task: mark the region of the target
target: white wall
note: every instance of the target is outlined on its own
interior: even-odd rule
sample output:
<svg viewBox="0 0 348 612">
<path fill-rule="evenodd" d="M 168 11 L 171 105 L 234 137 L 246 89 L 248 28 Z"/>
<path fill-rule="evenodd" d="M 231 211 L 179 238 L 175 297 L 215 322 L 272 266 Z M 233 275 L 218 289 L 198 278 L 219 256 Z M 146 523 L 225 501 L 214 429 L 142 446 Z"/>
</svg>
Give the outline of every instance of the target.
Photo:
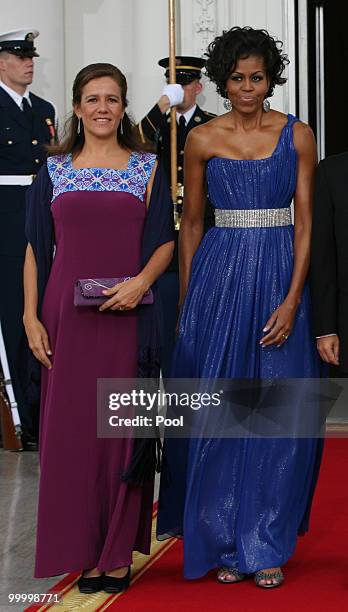
<svg viewBox="0 0 348 612">
<path fill-rule="evenodd" d="M 37 41 L 38 50 L 41 56 L 36 62 L 36 72 L 33 90 L 44 97 L 52 100 L 58 107 L 60 116 L 64 116 L 71 107 L 71 90 L 74 77 L 81 68 L 91 62 L 104 61 L 116 64 L 126 75 L 129 87 L 130 109 L 139 120 L 159 97 L 164 83 L 163 71 L 157 64 L 158 59 L 168 55 L 168 0 L 30 0 L 15 0 L 1 3 L 1 30 L 14 29 L 27 25 L 39 29 L 41 33 Z M 284 41 L 286 50 L 293 56 L 294 35 L 291 23 L 294 0 L 178 0 L 177 54 L 202 55 L 210 41 L 218 34 L 234 25 L 248 25 L 265 28 Z M 294 112 L 294 79 L 290 72 L 290 87 L 278 88 L 271 105 L 281 110 Z M 208 110 L 219 113 L 224 111 L 213 85 L 208 83 L 200 100 L 201 105 Z"/>
<path fill-rule="evenodd" d="M 108 62 L 118 65 L 128 78 L 132 71 L 132 41 L 130 35 L 132 19 L 132 2 L 121 0 L 64 0 L 65 10 L 65 66 L 67 87 L 66 92 L 66 108 L 70 110 L 72 86 L 74 78 L 79 70 L 90 63 L 99 62 Z"/>
</svg>

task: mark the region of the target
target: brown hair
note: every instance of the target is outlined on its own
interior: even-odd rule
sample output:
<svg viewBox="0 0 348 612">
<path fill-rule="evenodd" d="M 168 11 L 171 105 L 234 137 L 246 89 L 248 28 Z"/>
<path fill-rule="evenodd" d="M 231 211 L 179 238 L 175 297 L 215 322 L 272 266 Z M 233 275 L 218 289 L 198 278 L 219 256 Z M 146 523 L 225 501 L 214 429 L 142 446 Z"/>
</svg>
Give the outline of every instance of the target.
<svg viewBox="0 0 348 612">
<path fill-rule="evenodd" d="M 113 65 L 108 63 L 95 63 L 84 67 L 77 75 L 74 81 L 73 88 L 73 105 L 77 105 L 81 103 L 82 92 L 87 83 L 93 79 L 104 77 L 110 77 L 118 84 L 121 90 L 121 96 L 123 108 L 128 107 L 127 94 L 127 82 L 125 77 L 121 71 Z M 64 137 L 62 142 L 58 144 L 47 146 L 48 153 L 52 155 L 57 155 L 70 153 L 73 155 L 81 151 L 85 142 L 84 130 L 82 121 L 80 127 L 80 134 L 77 133 L 78 123 L 78 119 L 74 111 L 71 116 L 66 121 L 64 129 Z M 125 112 L 123 119 L 123 135 L 119 126 L 117 132 L 117 140 L 121 147 L 133 151 L 153 150 L 152 146 L 142 143 L 135 126 L 129 115 Z"/>
</svg>

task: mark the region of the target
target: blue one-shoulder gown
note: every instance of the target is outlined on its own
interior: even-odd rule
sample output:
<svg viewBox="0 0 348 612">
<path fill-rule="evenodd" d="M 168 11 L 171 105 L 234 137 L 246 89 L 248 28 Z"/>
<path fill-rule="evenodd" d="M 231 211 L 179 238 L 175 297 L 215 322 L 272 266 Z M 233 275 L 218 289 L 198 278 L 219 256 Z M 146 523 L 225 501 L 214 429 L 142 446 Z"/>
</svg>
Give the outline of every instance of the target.
<svg viewBox="0 0 348 612">
<path fill-rule="evenodd" d="M 158 536 L 183 535 L 185 552 L 184 571 L 186 578 L 197 578 L 216 567 L 238 568 L 242 572 L 251 573 L 257 570 L 283 565 L 293 553 L 298 533 L 306 531 L 310 504 L 320 462 L 321 442 L 315 439 L 301 438 L 236 438 L 219 439 L 167 440 L 159 503 Z M 293 225 L 272 227 L 213 228 L 204 237 L 194 257 L 190 283 L 182 314 L 172 370 L 173 377 L 231 378 L 252 378 L 263 379 L 319 376 L 319 364 L 311 330 L 308 286 L 305 286 L 291 336 L 281 348 L 271 347 L 262 349 L 259 344 L 267 319 L 286 297 L 292 278 L 294 230 Z M 215 209 L 263 209 L 289 207 L 296 187 L 297 171 L 297 155 L 293 142 L 293 124 L 297 119 L 290 114 L 272 156 L 258 160 L 238 160 L 215 157 L 208 161 L 207 174 L 210 197 Z"/>
</svg>

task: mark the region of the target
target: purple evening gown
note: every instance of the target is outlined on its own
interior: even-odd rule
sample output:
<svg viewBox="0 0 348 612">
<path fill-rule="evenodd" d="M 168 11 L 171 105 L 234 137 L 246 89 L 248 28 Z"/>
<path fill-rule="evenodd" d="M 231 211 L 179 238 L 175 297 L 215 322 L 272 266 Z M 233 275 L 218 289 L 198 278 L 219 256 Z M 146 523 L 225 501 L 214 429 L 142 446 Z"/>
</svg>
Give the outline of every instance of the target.
<svg viewBox="0 0 348 612">
<path fill-rule="evenodd" d="M 97 307 L 75 307 L 72 301 L 76 279 L 92 277 L 118 277 L 138 274 L 140 267 L 141 242 L 146 212 L 145 191 L 156 157 L 148 153 L 132 153 L 127 170 L 93 169 L 74 170 L 70 155 L 51 157 L 46 164 L 53 186 L 52 213 L 54 222 L 56 253 L 45 293 L 41 318 L 48 332 L 53 355 L 51 372 L 43 368 L 40 443 L 40 460 L 41 468 L 35 577 L 45 577 L 95 567 L 102 571 L 131 564 L 133 550 L 149 553 L 152 515 L 153 485 L 135 487 L 121 481 L 121 476 L 129 464 L 134 441 L 127 439 L 98 439 L 96 431 L 97 378 L 137 377 L 137 311 L 119 312 L 99 312 Z"/>
</svg>

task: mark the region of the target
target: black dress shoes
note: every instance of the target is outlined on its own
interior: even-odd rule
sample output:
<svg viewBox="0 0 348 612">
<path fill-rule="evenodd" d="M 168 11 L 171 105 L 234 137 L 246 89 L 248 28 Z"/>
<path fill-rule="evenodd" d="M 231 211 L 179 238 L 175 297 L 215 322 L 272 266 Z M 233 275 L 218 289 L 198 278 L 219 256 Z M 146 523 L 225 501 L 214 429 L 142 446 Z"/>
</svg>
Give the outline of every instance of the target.
<svg viewBox="0 0 348 612">
<path fill-rule="evenodd" d="M 96 593 L 103 590 L 103 576 L 90 577 L 86 577 L 82 574 L 77 583 L 80 593 L 87 594 L 91 594 Z"/>
<path fill-rule="evenodd" d="M 126 590 L 129 587 L 130 581 L 131 570 L 129 565 L 126 575 L 120 578 L 115 577 L 107 575 L 103 575 L 103 590 L 107 593 L 119 593 Z"/>
<path fill-rule="evenodd" d="M 38 449 L 38 444 L 37 440 L 32 433 L 30 433 L 27 429 L 23 429 L 22 432 L 21 438 L 23 449 L 23 450 L 28 451 L 37 451 Z"/>
</svg>

